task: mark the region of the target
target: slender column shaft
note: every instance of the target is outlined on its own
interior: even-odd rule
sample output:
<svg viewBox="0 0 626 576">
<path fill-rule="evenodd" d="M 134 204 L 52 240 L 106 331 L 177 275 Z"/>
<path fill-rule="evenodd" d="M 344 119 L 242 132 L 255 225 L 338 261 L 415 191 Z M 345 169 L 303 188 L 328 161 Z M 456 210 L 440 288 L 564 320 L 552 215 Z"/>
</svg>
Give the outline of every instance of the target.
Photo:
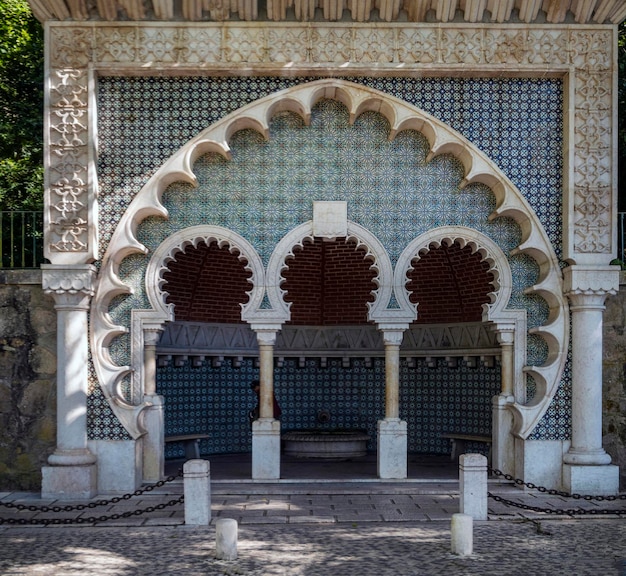
<svg viewBox="0 0 626 576">
<path fill-rule="evenodd" d="M 152 395 L 156 394 L 156 346 L 153 344 L 144 344 L 144 395 Z"/>
<path fill-rule="evenodd" d="M 385 343 L 385 375 L 386 379 L 385 410 L 385 419 L 399 419 L 399 354 L 400 348 L 399 344 L 391 344 Z"/>
<path fill-rule="evenodd" d="M 502 331 L 498 333 L 498 337 L 501 347 L 501 394 L 508 397 L 514 395 L 514 332 Z"/>
<path fill-rule="evenodd" d="M 59 393 L 57 397 L 57 449 L 61 451 L 81 450 L 87 447 L 87 417 L 86 413 L 87 393 L 87 319 L 85 310 L 57 307 L 57 333 L 58 337 L 57 348 L 57 353 L 59 360 L 64 359 L 58 364 L 57 385 Z"/>
<path fill-rule="evenodd" d="M 274 367 L 273 356 L 274 347 L 273 344 L 259 344 L 260 370 L 259 417 L 263 419 L 273 419 L 273 371 Z"/>
</svg>

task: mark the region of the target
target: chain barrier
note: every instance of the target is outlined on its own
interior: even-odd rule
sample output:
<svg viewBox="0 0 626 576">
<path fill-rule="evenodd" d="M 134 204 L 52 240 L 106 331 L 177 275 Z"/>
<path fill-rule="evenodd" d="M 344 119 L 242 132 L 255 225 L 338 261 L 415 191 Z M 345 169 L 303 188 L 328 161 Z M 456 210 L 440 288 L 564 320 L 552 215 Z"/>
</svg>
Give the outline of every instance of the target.
<svg viewBox="0 0 626 576">
<path fill-rule="evenodd" d="M 11 502 L 0 502 L 0 507 L 20 511 L 39 512 L 46 513 L 51 512 L 55 513 L 81 511 L 119 503 L 151 491 L 177 479 L 183 475 L 181 470 L 177 475 L 172 475 L 154 484 L 148 485 L 133 492 L 107 499 L 102 499 L 84 504 L 61 506 L 40 506 L 20 504 L 15 504 Z M 170 501 L 141 509 L 115 514 L 98 516 L 69 518 L 46 518 L 42 519 L 10 518 L 0 517 L 0 524 L 39 525 L 78 524 L 90 524 L 131 517 L 164 509 L 184 502 L 184 495 Z"/>
<path fill-rule="evenodd" d="M 584 495 L 538 486 L 531 482 L 526 482 L 496 469 L 488 468 L 489 473 L 512 482 L 517 486 L 526 487 L 544 494 L 577 500 L 594 501 L 609 501 L 626 500 L 626 494 L 614 495 L 600 495 L 596 496 L 588 495 Z M 541 512 L 553 515 L 566 515 L 570 516 L 577 515 L 626 515 L 626 509 L 596 509 L 576 508 L 562 509 L 538 507 L 506 499 L 488 492 L 488 496 L 495 501 L 506 505 L 537 512 Z"/>
</svg>

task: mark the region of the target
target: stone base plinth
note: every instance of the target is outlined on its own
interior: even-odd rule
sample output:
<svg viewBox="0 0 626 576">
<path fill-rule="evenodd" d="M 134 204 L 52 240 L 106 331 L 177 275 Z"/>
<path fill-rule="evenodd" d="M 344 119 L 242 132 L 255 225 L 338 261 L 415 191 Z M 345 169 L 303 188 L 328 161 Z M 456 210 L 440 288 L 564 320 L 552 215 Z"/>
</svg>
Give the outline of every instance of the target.
<svg viewBox="0 0 626 576">
<path fill-rule="evenodd" d="M 394 419 L 386 419 L 378 422 L 377 470 L 379 478 L 390 479 L 406 479 L 408 474 L 407 455 L 407 422 Z"/>
<path fill-rule="evenodd" d="M 579 466 L 568 464 L 563 464 L 563 487 L 566 492 L 584 495 L 615 495 L 619 493 L 619 467 L 614 465 L 585 466 L 581 465 Z"/>
<path fill-rule="evenodd" d="M 42 490 L 41 494 L 43 499 L 75 500 L 88 499 L 93 498 L 97 493 L 97 466 L 94 464 L 82 466 L 44 466 L 42 469 Z"/>
<path fill-rule="evenodd" d="M 252 478 L 256 480 L 259 479 L 280 479 L 280 444 L 281 440 L 280 431 L 280 421 L 271 419 L 265 420 L 260 419 L 253 422 L 252 428 L 253 432 L 252 445 Z"/>
</svg>

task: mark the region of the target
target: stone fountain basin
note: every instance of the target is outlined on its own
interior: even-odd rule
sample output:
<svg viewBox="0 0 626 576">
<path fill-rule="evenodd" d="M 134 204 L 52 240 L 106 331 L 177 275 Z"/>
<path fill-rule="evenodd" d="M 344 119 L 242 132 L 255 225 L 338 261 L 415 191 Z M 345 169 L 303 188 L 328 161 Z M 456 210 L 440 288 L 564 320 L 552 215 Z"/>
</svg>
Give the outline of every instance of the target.
<svg viewBox="0 0 626 576">
<path fill-rule="evenodd" d="M 283 449 L 285 455 L 301 458 L 308 458 L 328 460 L 342 460 L 364 456 L 367 452 L 367 443 L 371 438 L 364 430 L 354 429 L 304 429 L 288 431 L 282 435 Z"/>
</svg>

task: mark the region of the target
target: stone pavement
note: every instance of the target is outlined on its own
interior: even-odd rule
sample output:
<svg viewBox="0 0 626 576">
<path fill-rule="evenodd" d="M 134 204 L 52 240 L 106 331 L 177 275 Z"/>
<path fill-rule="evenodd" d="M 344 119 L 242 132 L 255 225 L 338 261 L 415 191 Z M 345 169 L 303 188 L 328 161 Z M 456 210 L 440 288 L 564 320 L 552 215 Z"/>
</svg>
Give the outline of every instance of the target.
<svg viewBox="0 0 626 576">
<path fill-rule="evenodd" d="M 0 575 L 82 575 L 253 575 L 334 576 L 472 574 L 542 575 L 553 574 L 626 576 L 626 517 L 619 514 L 559 516 L 506 506 L 489 498 L 489 521 L 474 523 L 474 554 L 464 558 L 450 553 L 450 518 L 458 509 L 458 484 L 451 482 L 362 482 L 358 483 L 316 482 L 242 483 L 212 482 L 212 524 L 207 527 L 184 526 L 183 505 L 155 508 L 180 497 L 183 487 L 181 479 L 139 496 L 108 505 L 74 512 L 50 512 L 20 511 L 0 506 L 0 518 L 21 517 L 28 519 L 119 516 L 114 519 L 76 526 L 0 525 Z M 625 510 L 626 500 L 592 501 L 569 499 L 524 491 L 504 483 L 490 481 L 490 491 L 505 498 L 540 508 Z M 236 518 L 239 524 L 238 560 L 232 561 L 215 560 L 215 521 L 221 517 Z M 66 507 L 70 502 L 45 502 L 33 493 L 0 493 L 0 502 Z M 138 515 L 133 513 L 149 507 L 152 511 Z M 126 511 L 134 515 L 118 517 Z"/>
</svg>

